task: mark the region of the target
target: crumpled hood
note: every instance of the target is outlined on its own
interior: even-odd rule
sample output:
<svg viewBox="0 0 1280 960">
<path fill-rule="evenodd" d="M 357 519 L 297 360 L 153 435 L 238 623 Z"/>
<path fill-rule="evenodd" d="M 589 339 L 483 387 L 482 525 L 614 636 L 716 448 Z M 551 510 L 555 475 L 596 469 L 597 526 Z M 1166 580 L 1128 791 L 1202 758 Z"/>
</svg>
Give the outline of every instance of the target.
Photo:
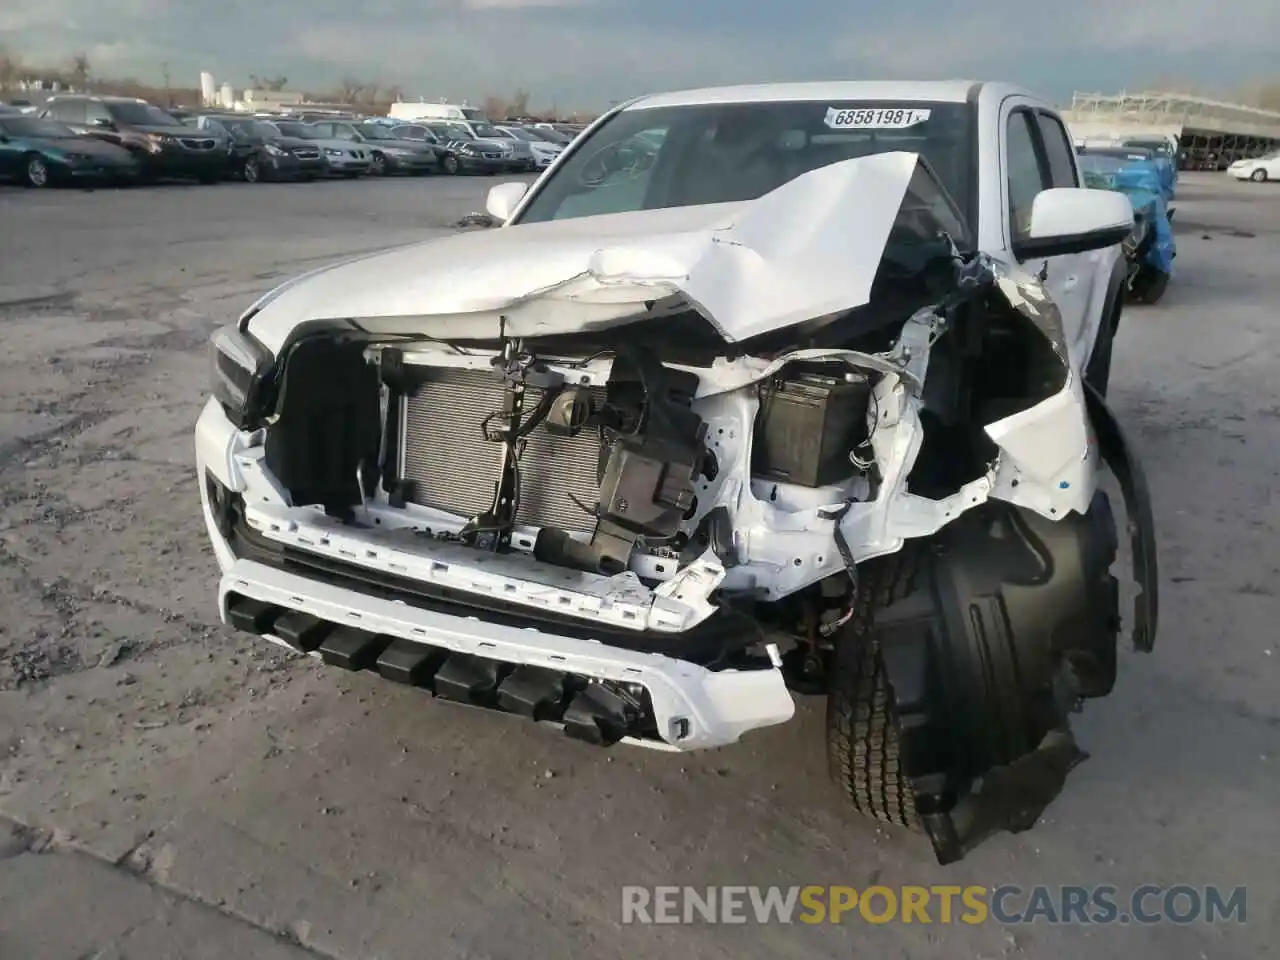
<svg viewBox="0 0 1280 960">
<path fill-rule="evenodd" d="M 295 278 L 263 297 L 245 315 L 241 324 L 270 350 L 279 351 L 300 324 L 310 321 L 355 322 L 369 332 L 457 339 L 546 336 L 599 329 L 649 313 L 654 302 L 676 298 L 700 311 L 731 343 L 867 303 L 887 240 L 918 162 L 915 153 L 888 153 L 840 162 L 810 172 L 751 202 L 670 208 L 575 218 L 457 234 L 366 256 Z"/>
</svg>

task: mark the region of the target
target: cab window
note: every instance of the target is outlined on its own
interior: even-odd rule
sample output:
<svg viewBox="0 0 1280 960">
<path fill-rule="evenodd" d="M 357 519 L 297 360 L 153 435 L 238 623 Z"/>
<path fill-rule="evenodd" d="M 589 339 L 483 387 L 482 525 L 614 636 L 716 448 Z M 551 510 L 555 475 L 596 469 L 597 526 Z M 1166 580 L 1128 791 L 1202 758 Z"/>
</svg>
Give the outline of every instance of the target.
<svg viewBox="0 0 1280 960">
<path fill-rule="evenodd" d="M 1014 110 L 1007 120 L 1006 164 L 1007 170 L 1008 209 L 1012 240 L 1025 239 L 1029 231 L 1032 206 L 1036 196 L 1050 185 L 1040 158 L 1033 129 L 1034 117 L 1029 110 Z"/>
</svg>

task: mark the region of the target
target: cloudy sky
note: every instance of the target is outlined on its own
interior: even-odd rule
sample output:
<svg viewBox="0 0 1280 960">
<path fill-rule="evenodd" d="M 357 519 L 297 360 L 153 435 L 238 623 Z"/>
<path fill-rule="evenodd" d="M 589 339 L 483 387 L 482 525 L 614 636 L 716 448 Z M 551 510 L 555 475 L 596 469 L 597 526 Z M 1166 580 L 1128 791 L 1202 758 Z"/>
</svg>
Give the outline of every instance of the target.
<svg viewBox="0 0 1280 960">
<path fill-rule="evenodd" d="M 782 0 L 240 0 L 39 0 L 0 4 L 0 45 L 28 62 L 63 63 L 74 52 L 86 51 L 96 72 L 157 80 L 166 60 L 175 84 L 196 85 L 201 68 L 242 87 L 251 73 L 288 75 L 291 88 L 331 89 L 344 75 L 402 85 L 408 94 L 461 99 L 528 89 L 534 105 L 591 109 L 637 93 L 707 84 L 784 79 L 977 77 L 1014 80 L 1058 99 L 1077 89 L 1141 88 L 1163 78 L 1224 90 L 1280 73 L 1275 56 L 1280 35 L 1280 1 L 1238 0 L 1225 9 L 1205 0 L 1078 0 L 1033 12 L 1028 0 L 981 0 L 970 7 L 945 0 Z"/>
</svg>

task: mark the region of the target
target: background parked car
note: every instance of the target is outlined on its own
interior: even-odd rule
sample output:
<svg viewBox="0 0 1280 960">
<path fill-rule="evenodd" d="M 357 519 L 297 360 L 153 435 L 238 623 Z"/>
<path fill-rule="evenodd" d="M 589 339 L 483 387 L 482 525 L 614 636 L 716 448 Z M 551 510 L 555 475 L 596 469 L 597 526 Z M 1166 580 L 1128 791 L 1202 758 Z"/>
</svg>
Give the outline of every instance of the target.
<svg viewBox="0 0 1280 960">
<path fill-rule="evenodd" d="M 17 180 L 33 187 L 46 187 L 58 183 L 128 181 L 136 179 L 139 171 L 138 163 L 128 150 L 96 138 L 78 134 L 68 126 L 54 121 L 16 113 L 0 115 L 0 177 Z"/>
<path fill-rule="evenodd" d="M 1255 182 L 1280 181 L 1280 151 L 1273 151 L 1262 156 L 1250 159 L 1236 160 L 1227 169 L 1230 175 L 1240 180 L 1250 180 Z"/>
<path fill-rule="evenodd" d="M 509 139 L 478 139 L 468 124 L 458 121 L 430 121 L 424 124 L 449 150 L 453 158 L 452 164 L 446 159 L 446 171 L 452 173 L 463 173 L 472 172 L 492 174 L 522 169 L 524 161 L 516 159 Z"/>
<path fill-rule="evenodd" d="M 1164 295 L 1173 271 L 1176 248 L 1171 222 L 1174 211 L 1166 203 L 1162 169 L 1156 162 L 1161 158 L 1148 148 L 1116 147 L 1088 147 L 1076 149 L 1085 187 L 1118 191 L 1126 195 L 1134 210 L 1134 228 L 1122 245 L 1128 266 L 1127 289 L 1130 299 L 1140 303 L 1154 304 Z"/>
<path fill-rule="evenodd" d="M 363 143 L 325 137 L 311 124 L 294 120 L 261 121 L 284 136 L 307 140 L 315 143 L 324 155 L 328 172 L 333 175 L 354 179 L 368 173 L 372 158 Z"/>
<path fill-rule="evenodd" d="M 91 135 L 128 149 L 140 163 L 142 179 L 151 180 L 166 177 L 193 179 L 206 184 L 216 183 L 222 178 L 227 162 L 227 142 L 221 135 L 197 134 L 166 112 L 140 99 L 133 98 L 77 95 L 57 95 L 47 101 L 42 118 L 63 122 L 77 132 Z"/>
<path fill-rule="evenodd" d="M 552 142 L 532 131 L 520 126 L 499 124 L 495 128 L 512 137 L 529 152 L 531 161 L 530 170 L 546 169 L 563 151 L 564 145 Z"/>
<path fill-rule="evenodd" d="M 231 174 L 250 182 L 262 180 L 313 179 L 327 174 L 328 169 L 320 147 L 312 140 L 284 136 L 274 127 L 244 114 L 205 113 L 189 116 L 184 122 L 199 129 L 224 133 L 229 138 L 230 146 L 228 155 Z"/>
<path fill-rule="evenodd" d="M 436 154 L 438 167 L 441 172 L 455 174 L 459 172 L 461 163 L 456 145 L 446 144 L 424 123 L 399 123 L 389 128 L 391 135 L 401 140 L 430 145 Z"/>
<path fill-rule="evenodd" d="M 397 173 L 420 174 L 440 170 L 440 153 L 431 145 L 420 141 L 400 140 L 388 129 L 373 122 L 322 121 L 311 124 L 318 134 L 331 139 L 363 144 L 368 150 L 370 157 L 369 174 L 377 176 Z"/>
</svg>

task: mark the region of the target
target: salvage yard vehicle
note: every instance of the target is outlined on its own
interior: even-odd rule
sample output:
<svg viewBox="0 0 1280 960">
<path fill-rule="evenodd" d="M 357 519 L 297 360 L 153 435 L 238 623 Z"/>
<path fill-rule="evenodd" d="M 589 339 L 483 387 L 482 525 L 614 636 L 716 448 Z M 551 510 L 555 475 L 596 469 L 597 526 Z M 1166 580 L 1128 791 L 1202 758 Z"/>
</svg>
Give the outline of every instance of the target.
<svg viewBox="0 0 1280 960">
<path fill-rule="evenodd" d="M 474 173 L 492 174 L 518 171 L 526 166 L 525 160 L 516 157 L 512 140 L 503 138 L 483 139 L 477 138 L 470 124 L 457 121 L 425 121 L 425 125 L 447 151 L 444 161 L 444 171 L 451 174 Z"/>
<path fill-rule="evenodd" d="M 594 745 L 624 742 L 680 752 L 723 745 L 794 716 L 796 695 L 825 695 L 830 773 L 857 812 L 926 832 L 941 863 L 956 860 L 994 830 L 1028 830 L 1082 758 L 1067 721 L 1084 699 L 1108 695 L 1116 678 L 1120 624 L 1116 521 L 1098 475 L 1108 464 L 1125 499 L 1134 571 L 1133 645 L 1150 651 L 1157 627 L 1155 532 L 1144 477 L 1105 398 L 1127 273 L 1119 245 L 1133 230 L 1133 208 L 1121 193 L 1084 188 L 1062 119 L 1046 102 L 1004 84 L 831 82 L 719 88 L 645 97 L 617 106 L 593 124 L 537 182 L 495 185 L 486 208 L 499 225 L 376 253 L 289 280 L 212 337 L 213 388 L 194 438 L 202 508 L 221 573 L 217 602 L 225 623 L 342 667 L 421 687 L 437 697 L 544 721 Z"/>
<path fill-rule="evenodd" d="M 230 141 L 228 156 L 229 174 L 250 183 L 285 180 L 313 180 L 328 173 L 327 165 L 318 145 L 310 140 L 284 136 L 273 126 L 243 114 L 213 113 L 193 113 L 182 120 L 189 126 L 223 133 Z"/>
<path fill-rule="evenodd" d="M 1176 198 L 1176 188 L 1179 177 L 1178 158 L 1179 148 L 1177 138 L 1173 137 L 1153 136 L 1155 137 L 1127 137 L 1122 139 L 1119 146 L 1124 147 L 1145 149 L 1151 152 L 1153 166 L 1157 173 L 1163 197 L 1166 202 L 1170 202 Z"/>
<path fill-rule="evenodd" d="M 79 135 L 66 125 L 26 115 L 0 115 L 0 177 L 11 179 L 32 187 L 42 188 L 57 184 L 130 182 L 138 178 L 139 166 L 129 151 L 96 138 Z"/>
<path fill-rule="evenodd" d="M 1227 168 L 1227 172 L 1236 179 L 1264 183 L 1269 180 L 1280 181 L 1280 149 L 1255 158 L 1238 160 L 1234 162 Z"/>
<path fill-rule="evenodd" d="M 1089 147 L 1078 150 L 1080 165 L 1086 186 L 1117 191 L 1128 197 L 1134 210 L 1134 229 L 1122 246 L 1128 266 L 1127 292 L 1132 300 L 1153 305 L 1163 297 L 1172 275 L 1176 248 L 1171 222 L 1175 210 L 1166 206 L 1159 170 L 1150 151 L 1138 148 L 1109 148 Z"/>
<path fill-rule="evenodd" d="M 323 121 L 313 123 L 317 136 L 362 145 L 370 157 L 369 175 L 379 176 L 400 173 L 419 175 L 440 170 L 440 153 L 431 145 L 418 141 L 398 139 L 391 130 L 374 123 L 356 123 L 341 121 Z"/>
<path fill-rule="evenodd" d="M 323 153 L 326 163 L 326 173 L 353 179 L 369 172 L 372 158 L 366 147 L 361 143 L 327 137 L 318 130 L 314 124 L 290 120 L 262 121 L 284 136 L 311 141 Z"/>
<path fill-rule="evenodd" d="M 141 179 L 151 181 L 163 178 L 194 179 L 203 184 L 216 184 L 222 179 L 227 165 L 227 142 L 225 136 L 194 131 L 163 110 L 139 98 L 78 95 L 55 95 L 47 101 L 41 117 L 63 123 L 79 133 L 90 135 L 128 149 L 139 163 Z"/>
</svg>

